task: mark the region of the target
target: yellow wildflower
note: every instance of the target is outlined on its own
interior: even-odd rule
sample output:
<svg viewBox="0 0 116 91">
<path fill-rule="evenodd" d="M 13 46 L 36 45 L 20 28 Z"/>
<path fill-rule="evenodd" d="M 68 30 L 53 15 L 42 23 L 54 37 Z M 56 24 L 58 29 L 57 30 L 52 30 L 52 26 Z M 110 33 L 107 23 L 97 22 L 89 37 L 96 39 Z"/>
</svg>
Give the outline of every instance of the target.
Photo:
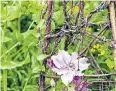
<svg viewBox="0 0 116 91">
<path fill-rule="evenodd" d="M 103 50 L 101 50 L 100 55 L 104 55 L 105 53 L 105 51 Z"/>
<path fill-rule="evenodd" d="M 92 52 L 95 52 L 95 49 L 93 48 L 89 50 Z"/>
<path fill-rule="evenodd" d="M 72 10 L 74 14 L 78 13 L 79 9 L 79 7 L 78 6 L 74 6 L 72 9 Z"/>
<path fill-rule="evenodd" d="M 93 48 L 97 48 L 97 46 L 95 45 L 93 45 Z"/>
<path fill-rule="evenodd" d="M 87 30 L 88 32 L 92 32 L 92 28 L 91 27 L 87 27 Z"/>
<path fill-rule="evenodd" d="M 97 44 L 92 47 L 97 49 L 100 48 L 101 45 L 99 44 Z"/>
<path fill-rule="evenodd" d="M 96 46 L 97 50 L 101 45 L 99 44 L 97 44 Z"/>
</svg>

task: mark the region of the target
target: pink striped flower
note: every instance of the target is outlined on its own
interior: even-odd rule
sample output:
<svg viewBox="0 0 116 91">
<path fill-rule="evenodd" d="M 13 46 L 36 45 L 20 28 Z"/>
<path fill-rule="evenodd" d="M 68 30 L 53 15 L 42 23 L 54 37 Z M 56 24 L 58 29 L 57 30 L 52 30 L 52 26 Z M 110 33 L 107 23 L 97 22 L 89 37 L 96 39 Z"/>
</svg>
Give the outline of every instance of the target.
<svg viewBox="0 0 116 91">
<path fill-rule="evenodd" d="M 88 59 L 84 57 L 81 58 L 81 56 L 80 58 L 76 52 L 73 52 L 72 55 L 69 55 L 68 52 L 67 52 L 63 50 L 59 52 L 58 55 L 53 55 L 49 61 L 48 59 L 48 65 L 51 67 L 52 71 L 56 73 L 61 76 L 62 82 L 66 85 L 68 85 L 73 79 L 73 77 L 78 76 L 83 76 L 83 75 L 82 71 L 88 68 L 89 64 L 87 62 Z"/>
</svg>

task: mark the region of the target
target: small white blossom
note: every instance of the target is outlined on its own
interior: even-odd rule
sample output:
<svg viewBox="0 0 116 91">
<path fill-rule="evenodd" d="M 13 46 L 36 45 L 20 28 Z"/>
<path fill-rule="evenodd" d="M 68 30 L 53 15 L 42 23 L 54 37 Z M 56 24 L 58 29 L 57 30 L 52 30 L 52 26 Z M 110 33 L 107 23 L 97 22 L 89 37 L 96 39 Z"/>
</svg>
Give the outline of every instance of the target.
<svg viewBox="0 0 116 91">
<path fill-rule="evenodd" d="M 72 53 L 72 55 L 69 55 L 68 52 L 67 52 L 63 50 L 59 52 L 58 55 L 53 55 L 51 58 L 54 65 L 54 66 L 51 67 L 51 69 L 59 75 L 61 75 L 62 82 L 66 85 L 67 85 L 72 81 L 74 76 L 83 76 L 83 75 L 82 71 L 88 68 L 89 64 L 87 62 L 88 59 L 84 57 L 80 58 L 79 57 L 77 53 L 75 52 Z"/>
</svg>

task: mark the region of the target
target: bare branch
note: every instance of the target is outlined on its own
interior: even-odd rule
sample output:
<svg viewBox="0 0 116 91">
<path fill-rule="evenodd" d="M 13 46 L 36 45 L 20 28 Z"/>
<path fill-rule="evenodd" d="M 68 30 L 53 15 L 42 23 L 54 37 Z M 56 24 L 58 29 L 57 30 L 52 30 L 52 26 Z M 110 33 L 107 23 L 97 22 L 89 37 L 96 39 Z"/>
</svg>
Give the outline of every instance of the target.
<svg viewBox="0 0 116 91">
<path fill-rule="evenodd" d="M 48 34 L 50 32 L 51 28 L 51 23 L 52 11 L 52 5 L 53 1 L 49 0 L 48 1 L 48 17 L 47 22 L 46 33 Z M 48 39 L 45 39 L 44 46 L 45 52 L 47 48 L 48 47 L 49 41 Z"/>
<path fill-rule="evenodd" d="M 42 71 L 41 70 L 40 74 L 39 87 L 39 91 L 46 91 L 44 90 L 45 86 L 45 77 L 46 76 L 42 75 L 46 73 Z"/>
</svg>

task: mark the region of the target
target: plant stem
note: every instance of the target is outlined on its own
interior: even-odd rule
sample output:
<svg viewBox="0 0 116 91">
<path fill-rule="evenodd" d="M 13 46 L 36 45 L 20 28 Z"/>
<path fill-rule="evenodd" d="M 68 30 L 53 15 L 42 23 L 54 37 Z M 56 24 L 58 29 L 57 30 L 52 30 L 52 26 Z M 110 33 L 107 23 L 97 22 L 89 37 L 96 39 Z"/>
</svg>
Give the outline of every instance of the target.
<svg viewBox="0 0 116 91">
<path fill-rule="evenodd" d="M 27 30 L 28 32 L 30 29 L 34 23 L 34 21 L 32 21 L 32 22 Z"/>
<path fill-rule="evenodd" d="M 9 53 L 9 52 L 17 46 L 20 45 L 20 42 L 18 42 L 7 51 L 6 52 L 5 54 Z M 4 53 L 0 58 L 1 59 L 4 55 Z"/>
<path fill-rule="evenodd" d="M 4 91 L 7 91 L 7 69 L 3 70 L 3 83 Z"/>
<path fill-rule="evenodd" d="M 4 69 L 3 72 L 3 90 L 6 91 L 7 91 L 7 69 Z M 7 22 L 6 20 L 4 27 L 4 31 L 6 32 L 7 28 Z M 7 4 L 6 7 L 6 18 L 7 16 L 7 12 L 8 14 L 7 9 Z M 6 59 L 6 54 L 4 58 L 5 59 Z M 7 60 L 3 60 L 5 61 Z M 3 36 L 4 36 L 4 35 L 3 34 Z"/>
<path fill-rule="evenodd" d="M 24 87 L 22 91 L 25 91 L 25 89 L 27 85 L 29 80 L 30 80 L 31 76 L 31 74 L 27 79 L 25 83 Z"/>
<path fill-rule="evenodd" d="M 18 27 L 18 33 L 20 33 L 20 16 L 17 21 L 18 25 L 17 23 Z"/>
</svg>

